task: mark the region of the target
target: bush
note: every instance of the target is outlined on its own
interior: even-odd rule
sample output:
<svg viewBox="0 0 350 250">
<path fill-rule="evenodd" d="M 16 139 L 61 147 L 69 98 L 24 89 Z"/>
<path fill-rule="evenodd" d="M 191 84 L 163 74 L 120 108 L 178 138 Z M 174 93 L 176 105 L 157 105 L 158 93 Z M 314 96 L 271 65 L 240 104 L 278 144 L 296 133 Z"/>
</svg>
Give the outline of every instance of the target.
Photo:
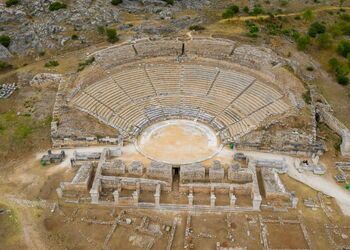
<svg viewBox="0 0 350 250">
<path fill-rule="evenodd" d="M 98 26 L 97 29 L 98 33 L 102 34 L 101 35 L 105 34 L 105 28 L 102 26 Z"/>
<path fill-rule="evenodd" d="M 111 3 L 113 5 L 118 5 L 122 3 L 124 1 L 122 0 L 112 0 Z"/>
<path fill-rule="evenodd" d="M 224 12 L 222 14 L 222 18 L 226 19 L 229 18 L 233 17 L 233 16 L 239 12 L 239 7 L 235 5 L 232 5 L 230 6 L 224 10 Z"/>
<path fill-rule="evenodd" d="M 0 44 L 1 44 L 5 47 L 9 47 L 9 46 L 11 42 L 11 38 L 9 36 L 5 35 L 1 35 L 0 38 Z"/>
<path fill-rule="evenodd" d="M 64 9 L 68 7 L 67 6 L 65 3 L 58 2 L 54 2 L 49 5 L 49 10 L 52 11 L 56 11 L 60 9 Z"/>
<path fill-rule="evenodd" d="M 189 28 L 189 30 L 196 31 L 200 31 L 205 29 L 203 26 L 199 25 L 191 25 Z"/>
<path fill-rule="evenodd" d="M 306 104 L 311 104 L 311 99 L 310 90 L 306 91 L 306 92 L 302 94 L 303 100 L 304 100 Z"/>
<path fill-rule="evenodd" d="M 173 5 L 174 4 L 174 0 L 162 0 L 168 4 Z"/>
<path fill-rule="evenodd" d="M 318 36 L 316 40 L 318 44 L 319 48 L 326 49 L 332 47 L 333 42 L 331 36 L 327 33 L 323 33 Z"/>
<path fill-rule="evenodd" d="M 96 60 L 94 59 L 96 58 L 92 57 L 87 59 L 83 62 L 79 63 L 78 71 L 83 71 L 81 70 L 85 69 L 85 67 L 91 64 Z"/>
<path fill-rule="evenodd" d="M 107 41 L 111 43 L 115 43 L 115 42 L 119 41 L 119 37 L 116 30 L 117 29 L 109 28 L 105 30 L 107 37 Z"/>
<path fill-rule="evenodd" d="M 20 1 L 18 0 L 7 0 L 5 3 L 7 8 L 8 7 L 9 7 L 19 4 Z"/>
<path fill-rule="evenodd" d="M 0 61 L 0 71 L 1 71 L 13 68 L 14 67 L 10 64 L 4 61 Z"/>
<path fill-rule="evenodd" d="M 78 35 L 74 34 L 71 36 L 72 41 L 73 40 L 78 40 L 79 39 Z"/>
<path fill-rule="evenodd" d="M 348 14 L 341 14 L 340 17 L 341 20 L 348 22 L 350 22 L 350 15 Z"/>
<path fill-rule="evenodd" d="M 303 50 L 301 51 L 305 50 L 310 43 L 310 38 L 307 36 L 301 36 L 295 41 L 297 42 L 297 46 L 298 50 Z"/>
<path fill-rule="evenodd" d="M 243 9 L 243 12 L 248 13 L 249 13 L 249 9 L 246 5 Z"/>
<path fill-rule="evenodd" d="M 337 47 L 337 52 L 338 54 L 344 56 L 342 57 L 347 57 L 350 52 L 350 42 L 346 40 L 342 40 L 342 42 L 341 40 Z"/>
<path fill-rule="evenodd" d="M 308 71 L 313 71 L 314 70 L 313 66 L 307 66 L 306 69 Z"/>
<path fill-rule="evenodd" d="M 257 6 L 254 6 L 253 10 L 249 13 L 252 15 L 259 15 L 264 13 L 264 11 L 260 5 L 256 5 Z"/>
<path fill-rule="evenodd" d="M 55 67 L 59 66 L 59 62 L 54 60 L 55 61 L 50 61 L 44 64 L 46 65 L 43 66 L 48 67 Z"/>
<path fill-rule="evenodd" d="M 308 31 L 308 35 L 311 37 L 315 37 L 319 34 L 325 33 L 326 29 L 326 26 L 318 22 L 315 22 L 311 24 Z"/>
<path fill-rule="evenodd" d="M 245 22 L 247 23 L 245 23 L 247 27 L 249 32 L 248 33 L 247 35 L 250 37 L 253 37 L 254 38 L 258 36 L 257 34 L 259 31 L 259 27 L 256 26 L 253 22 L 247 21 Z"/>
<path fill-rule="evenodd" d="M 314 15 L 312 11 L 311 10 L 307 10 L 303 12 L 303 16 L 302 14 L 304 20 L 307 21 L 311 21 L 314 17 Z"/>
<path fill-rule="evenodd" d="M 338 83 L 345 86 L 349 84 L 349 78 L 348 76 L 340 75 L 335 77 L 337 78 L 336 79 Z"/>
<path fill-rule="evenodd" d="M 337 82 L 342 85 L 346 85 L 349 83 L 349 79 L 347 75 L 349 74 L 350 70 L 347 64 L 341 64 L 336 58 L 332 58 L 329 60 L 329 64 L 331 68 L 331 69 L 335 74 Z"/>
</svg>

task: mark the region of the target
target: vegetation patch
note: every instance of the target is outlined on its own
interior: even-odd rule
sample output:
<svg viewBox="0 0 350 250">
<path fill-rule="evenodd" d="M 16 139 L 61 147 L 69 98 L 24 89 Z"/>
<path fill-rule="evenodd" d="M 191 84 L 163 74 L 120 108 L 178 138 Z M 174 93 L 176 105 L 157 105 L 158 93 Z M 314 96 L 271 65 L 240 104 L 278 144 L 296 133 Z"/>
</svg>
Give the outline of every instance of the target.
<svg viewBox="0 0 350 250">
<path fill-rule="evenodd" d="M 124 1 L 122 0 L 112 0 L 111 3 L 113 5 L 118 5 L 122 3 Z"/>
<path fill-rule="evenodd" d="M 55 60 L 51 61 L 50 61 L 46 63 L 45 62 L 45 67 L 55 67 L 59 66 L 59 62 Z"/>
<path fill-rule="evenodd" d="M 107 41 L 111 43 L 115 43 L 115 42 L 119 41 L 119 35 L 117 33 L 116 29 L 112 28 L 106 28 L 105 32 L 107 37 Z"/>
<path fill-rule="evenodd" d="M 227 18 L 231 18 L 236 15 L 239 11 L 239 7 L 236 5 L 232 5 L 228 7 L 227 7 L 222 14 L 222 18 L 227 19 Z"/>
<path fill-rule="evenodd" d="M 4 45 L 3 46 L 8 48 L 11 42 L 11 38 L 9 36 L 5 35 L 0 35 L 0 44 Z"/>
<path fill-rule="evenodd" d="M 66 9 L 67 7 L 68 6 L 64 3 L 62 3 L 57 1 L 52 3 L 49 6 L 49 10 L 52 11 L 56 11 L 62 9 Z"/>
<path fill-rule="evenodd" d="M 6 7 L 10 7 L 18 4 L 21 2 L 18 0 L 7 0 L 5 3 Z"/>
<path fill-rule="evenodd" d="M 95 58 L 93 57 L 91 57 L 87 59 L 83 62 L 79 63 L 78 71 L 80 71 L 84 70 L 86 66 L 91 65 L 95 60 Z"/>
<path fill-rule="evenodd" d="M 3 71 L 10 69 L 14 68 L 12 67 L 14 66 L 4 61 L 1 61 L 0 59 L 0 72 Z"/>
<path fill-rule="evenodd" d="M 205 27 L 202 26 L 197 24 L 198 25 L 193 25 L 189 26 L 189 30 L 194 31 L 200 31 L 205 30 Z"/>
</svg>

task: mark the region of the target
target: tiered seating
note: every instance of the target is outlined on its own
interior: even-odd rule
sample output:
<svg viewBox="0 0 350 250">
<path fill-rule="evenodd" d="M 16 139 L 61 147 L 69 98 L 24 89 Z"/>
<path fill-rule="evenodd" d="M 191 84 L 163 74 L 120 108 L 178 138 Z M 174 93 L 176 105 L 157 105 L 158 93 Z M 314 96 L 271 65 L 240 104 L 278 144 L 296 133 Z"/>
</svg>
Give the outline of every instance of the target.
<svg viewBox="0 0 350 250">
<path fill-rule="evenodd" d="M 251 123 L 258 125 L 259 124 L 268 117 L 272 115 L 282 114 L 282 113 L 286 112 L 289 108 L 289 107 L 284 101 L 280 99 L 254 112 L 250 115 L 248 117 Z"/>
<path fill-rule="evenodd" d="M 227 102 L 229 103 L 235 98 L 246 88 L 256 79 L 253 77 L 235 72 L 223 71 L 221 70 L 212 88 L 209 93 L 209 96 L 220 97 L 221 101 Z"/>
<path fill-rule="evenodd" d="M 190 119 L 197 119 L 207 123 L 217 130 L 223 139 L 234 138 L 241 136 L 255 128 L 271 115 L 283 114 L 290 107 L 281 99 L 282 95 L 273 88 L 259 81 L 253 77 L 232 71 L 222 70 L 213 67 L 185 64 L 151 64 L 143 67 L 131 68 L 112 74 L 80 91 L 73 99 L 73 103 L 81 110 L 118 129 L 123 134 L 132 133 L 136 135 L 148 124 L 158 120 L 184 117 Z"/>
<path fill-rule="evenodd" d="M 129 123 L 135 126 L 139 125 L 137 124 L 142 124 L 148 121 L 148 119 L 145 115 L 142 109 L 138 104 L 132 103 L 131 104 L 125 107 L 118 112 L 118 115 L 123 118 Z"/>
<path fill-rule="evenodd" d="M 136 100 L 148 98 L 156 95 L 156 94 L 143 68 L 133 68 L 135 69 L 130 69 L 126 71 L 120 72 L 117 73 L 111 76 L 116 82 L 132 99 L 136 101 Z"/>
<path fill-rule="evenodd" d="M 217 117 L 219 119 L 227 125 L 229 125 L 242 119 L 241 118 L 235 111 L 232 107 L 230 107 L 226 109 Z"/>
<path fill-rule="evenodd" d="M 239 108 L 244 115 L 248 115 L 257 110 L 280 98 L 282 95 L 280 94 L 272 88 L 258 81 L 257 81 L 250 87 L 238 98 L 233 103 L 236 108 Z"/>
<path fill-rule="evenodd" d="M 145 114 L 148 118 L 150 120 L 156 120 L 161 118 L 164 117 L 164 113 L 162 107 L 157 99 L 149 99 L 147 100 L 146 100 L 141 103 L 141 107 L 143 107 Z"/>
<path fill-rule="evenodd" d="M 166 64 L 162 65 L 148 65 L 146 66 L 146 70 L 159 96 L 160 95 L 170 95 L 180 94 L 180 79 L 181 71 L 182 67 L 179 65 Z"/>
<path fill-rule="evenodd" d="M 196 65 L 184 65 L 183 68 L 182 76 L 181 81 L 181 89 L 184 94 L 187 94 L 206 95 L 207 92 L 209 88 L 214 80 L 217 73 L 218 73 L 218 69 L 214 68 L 212 68 Z"/>
<path fill-rule="evenodd" d="M 104 103 L 109 107 L 114 110 L 118 110 L 122 106 L 130 102 L 130 99 L 125 93 L 116 83 L 112 78 L 108 77 L 86 88 L 84 91 L 95 98 Z"/>
<path fill-rule="evenodd" d="M 112 110 L 103 104 L 98 101 L 94 98 L 83 92 L 76 98 L 75 103 L 79 108 L 95 116 L 99 119 L 102 120 L 107 123 L 113 114 L 113 110 Z"/>
<path fill-rule="evenodd" d="M 233 124 L 228 127 L 228 131 L 230 132 L 231 136 L 236 137 L 242 135 L 243 135 L 248 132 L 249 132 L 249 125 L 245 120 L 241 120 Z"/>
</svg>

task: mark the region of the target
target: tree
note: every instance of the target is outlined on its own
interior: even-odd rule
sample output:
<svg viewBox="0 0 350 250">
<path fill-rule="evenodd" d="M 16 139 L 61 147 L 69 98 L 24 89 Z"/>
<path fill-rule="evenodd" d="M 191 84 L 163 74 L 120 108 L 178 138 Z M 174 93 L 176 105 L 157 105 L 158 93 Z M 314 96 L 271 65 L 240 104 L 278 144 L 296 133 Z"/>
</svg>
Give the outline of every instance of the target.
<svg viewBox="0 0 350 250">
<path fill-rule="evenodd" d="M 338 54 L 344 56 L 342 57 L 347 57 L 350 52 L 350 42 L 346 40 L 343 40 L 338 44 L 337 49 Z"/>
<path fill-rule="evenodd" d="M 111 42 L 109 43 L 114 43 L 118 41 L 119 40 L 119 36 L 118 35 L 116 29 L 110 28 L 108 28 L 106 29 L 107 41 Z"/>
<path fill-rule="evenodd" d="M 326 26 L 318 22 L 315 22 L 311 24 L 308 31 L 308 35 L 311 37 L 315 37 L 319 34 L 325 33 L 326 29 Z"/>
<path fill-rule="evenodd" d="M 9 46 L 11 42 L 11 38 L 9 36 L 5 35 L 1 35 L 0 38 L 0 44 L 1 44 L 5 47 L 9 47 Z"/>
<path fill-rule="evenodd" d="M 310 43 L 310 38 L 307 36 L 301 36 L 297 39 L 296 43 L 297 41 L 297 46 L 298 50 L 303 50 L 301 51 L 305 50 Z"/>
<path fill-rule="evenodd" d="M 332 47 L 332 43 L 333 43 L 331 36 L 327 33 L 323 33 L 318 36 L 316 40 L 318 44 L 319 48 L 326 49 Z"/>
<path fill-rule="evenodd" d="M 229 18 L 233 17 L 233 16 L 239 12 L 239 7 L 235 5 L 232 5 L 230 6 L 224 10 L 224 12 L 222 14 L 222 18 L 226 19 Z"/>
</svg>

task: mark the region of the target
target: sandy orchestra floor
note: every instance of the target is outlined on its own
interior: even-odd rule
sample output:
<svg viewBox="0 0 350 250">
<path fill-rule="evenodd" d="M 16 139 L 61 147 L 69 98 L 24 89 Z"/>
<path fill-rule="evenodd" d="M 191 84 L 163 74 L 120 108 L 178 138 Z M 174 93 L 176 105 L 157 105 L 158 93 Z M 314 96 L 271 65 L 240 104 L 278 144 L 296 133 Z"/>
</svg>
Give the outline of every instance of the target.
<svg viewBox="0 0 350 250">
<path fill-rule="evenodd" d="M 220 151 L 220 142 L 212 129 L 201 123 L 188 120 L 171 120 L 165 121 L 153 125 L 147 128 L 142 134 L 137 142 L 137 147 L 143 155 L 151 159 L 174 164 L 184 164 L 201 161 L 211 158 Z"/>
</svg>

